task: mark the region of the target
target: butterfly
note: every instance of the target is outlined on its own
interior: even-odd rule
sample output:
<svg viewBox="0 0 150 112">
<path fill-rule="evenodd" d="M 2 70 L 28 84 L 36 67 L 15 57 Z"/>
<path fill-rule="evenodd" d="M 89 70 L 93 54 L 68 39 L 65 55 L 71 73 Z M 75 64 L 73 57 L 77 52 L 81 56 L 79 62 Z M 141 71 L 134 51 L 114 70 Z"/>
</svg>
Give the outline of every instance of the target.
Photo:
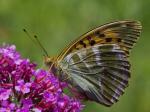
<svg viewBox="0 0 150 112">
<path fill-rule="evenodd" d="M 106 24 L 96 28 L 84 34 L 72 42 L 56 57 L 45 57 L 45 63 L 50 66 L 50 71 L 54 72 L 54 74 L 57 74 L 60 79 L 65 81 L 69 83 L 70 87 L 75 88 L 77 92 L 85 95 L 89 100 L 94 101 L 103 105 L 107 106 L 111 106 L 118 101 L 120 96 L 124 93 L 125 88 L 128 86 L 128 82 L 130 77 L 130 68 L 131 66 L 129 60 L 130 51 L 139 38 L 142 27 L 140 22 L 138 21 L 124 20 L 126 21 L 118 21 Z"/>
</svg>

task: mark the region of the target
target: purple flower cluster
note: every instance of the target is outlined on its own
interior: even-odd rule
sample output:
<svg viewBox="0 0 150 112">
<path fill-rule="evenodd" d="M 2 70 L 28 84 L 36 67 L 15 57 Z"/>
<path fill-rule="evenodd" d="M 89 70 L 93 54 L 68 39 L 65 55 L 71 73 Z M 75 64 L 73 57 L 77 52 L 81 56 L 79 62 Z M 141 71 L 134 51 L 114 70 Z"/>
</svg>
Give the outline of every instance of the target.
<svg viewBox="0 0 150 112">
<path fill-rule="evenodd" d="M 83 107 L 83 106 L 77 99 L 73 98 L 71 98 L 63 93 L 63 89 L 65 88 L 64 83 L 59 81 L 53 74 L 41 69 L 36 70 L 35 67 L 37 66 L 33 63 L 32 63 L 27 59 L 23 59 L 17 51 L 16 53 L 16 49 L 14 45 L 10 45 L 12 46 L 4 46 L 0 48 L 0 112 L 52 112 L 80 112 Z"/>
</svg>

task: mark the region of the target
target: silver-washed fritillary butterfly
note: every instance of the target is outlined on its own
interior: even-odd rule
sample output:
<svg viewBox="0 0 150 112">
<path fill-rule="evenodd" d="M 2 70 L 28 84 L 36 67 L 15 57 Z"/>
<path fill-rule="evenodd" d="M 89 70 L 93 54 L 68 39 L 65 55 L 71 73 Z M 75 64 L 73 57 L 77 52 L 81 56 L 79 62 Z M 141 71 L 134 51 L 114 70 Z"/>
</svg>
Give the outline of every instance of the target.
<svg viewBox="0 0 150 112">
<path fill-rule="evenodd" d="M 125 89 L 128 85 L 128 81 L 130 77 L 130 64 L 128 58 L 131 50 L 133 46 L 137 41 L 140 35 L 141 29 L 142 28 L 140 22 L 127 20 L 128 21 L 118 21 L 103 25 L 84 34 L 78 38 L 70 44 L 61 52 L 59 56 L 54 58 L 48 57 L 45 58 L 45 62 L 50 66 L 50 70 L 59 76 L 61 80 L 65 80 L 69 83 L 71 87 L 76 89 L 80 93 L 85 95 L 88 99 L 107 106 L 111 106 L 113 104 L 118 101 L 119 97 L 123 94 Z"/>
</svg>

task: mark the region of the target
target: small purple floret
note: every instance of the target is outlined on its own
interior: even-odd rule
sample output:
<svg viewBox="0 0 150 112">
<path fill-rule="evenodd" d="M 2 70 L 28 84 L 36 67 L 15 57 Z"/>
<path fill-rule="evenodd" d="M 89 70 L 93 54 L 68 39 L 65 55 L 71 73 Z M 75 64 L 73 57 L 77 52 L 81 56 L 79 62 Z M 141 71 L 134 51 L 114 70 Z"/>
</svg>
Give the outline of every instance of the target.
<svg viewBox="0 0 150 112">
<path fill-rule="evenodd" d="M 64 82 L 60 82 L 57 77 L 56 77 L 51 73 L 47 71 L 41 69 L 35 70 L 36 64 L 32 63 L 31 63 L 29 59 L 23 59 L 20 54 L 16 51 L 16 47 L 13 45 L 10 46 L 4 46 L 0 47 L 0 112 L 31 112 L 29 111 L 36 112 L 79 112 L 82 110 L 83 106 L 80 102 L 80 101 L 74 98 L 72 98 L 66 95 L 63 91 L 63 89 L 68 85 Z"/>
</svg>

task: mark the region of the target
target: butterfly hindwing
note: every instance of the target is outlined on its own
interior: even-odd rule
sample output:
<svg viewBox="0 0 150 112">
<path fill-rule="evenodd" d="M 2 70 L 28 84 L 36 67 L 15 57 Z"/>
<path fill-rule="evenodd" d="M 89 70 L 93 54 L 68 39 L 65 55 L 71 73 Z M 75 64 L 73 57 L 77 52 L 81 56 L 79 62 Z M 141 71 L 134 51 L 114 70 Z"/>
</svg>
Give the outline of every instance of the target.
<svg viewBox="0 0 150 112">
<path fill-rule="evenodd" d="M 130 76 L 130 71 L 129 73 L 130 65 L 126 56 L 125 52 L 121 49 L 119 45 L 113 44 L 105 44 L 103 45 L 96 45 L 92 47 L 89 47 L 85 49 L 81 49 L 66 56 L 59 64 L 59 65 L 64 73 L 67 73 L 68 77 L 69 77 L 67 81 L 81 93 L 85 93 L 88 98 L 89 99 L 97 102 L 107 106 L 111 106 L 114 103 L 118 101 L 119 97 L 123 94 L 124 90 L 128 85 L 128 80 Z"/>
</svg>

